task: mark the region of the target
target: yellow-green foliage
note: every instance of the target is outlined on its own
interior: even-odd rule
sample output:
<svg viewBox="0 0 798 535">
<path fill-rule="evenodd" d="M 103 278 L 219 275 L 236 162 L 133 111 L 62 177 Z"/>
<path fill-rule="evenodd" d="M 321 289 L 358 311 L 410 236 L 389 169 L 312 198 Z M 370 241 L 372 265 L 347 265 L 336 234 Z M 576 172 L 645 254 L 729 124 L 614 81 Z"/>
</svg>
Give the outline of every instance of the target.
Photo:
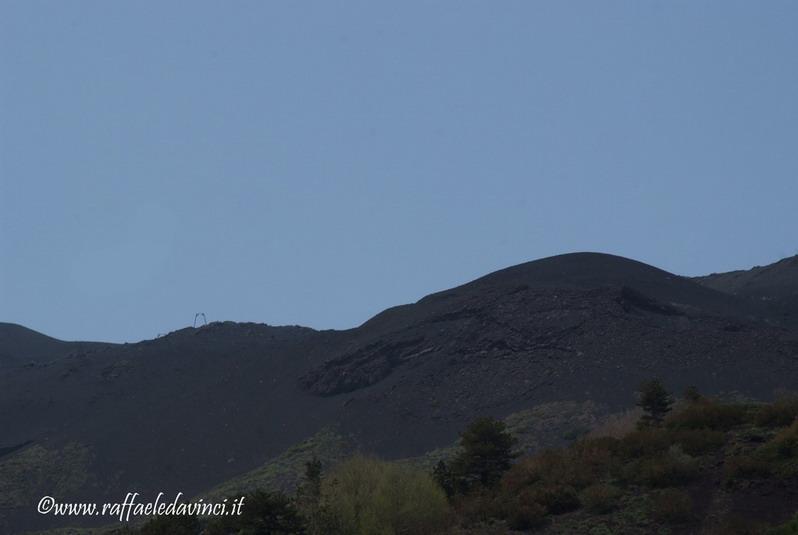
<svg viewBox="0 0 798 535">
<path fill-rule="evenodd" d="M 447 524 L 448 504 L 444 492 L 427 473 L 410 467 L 363 457 L 355 457 L 343 462 L 325 477 L 322 483 L 322 500 L 335 525 L 340 526 L 340 530 L 348 535 L 372 535 L 429 534 L 436 533 Z"/>
<path fill-rule="evenodd" d="M 668 427 L 676 429 L 703 429 L 728 430 L 745 422 L 749 407 L 739 404 L 723 404 L 708 400 L 703 400 L 689 405 L 682 410 L 670 416 L 667 420 Z"/>
</svg>

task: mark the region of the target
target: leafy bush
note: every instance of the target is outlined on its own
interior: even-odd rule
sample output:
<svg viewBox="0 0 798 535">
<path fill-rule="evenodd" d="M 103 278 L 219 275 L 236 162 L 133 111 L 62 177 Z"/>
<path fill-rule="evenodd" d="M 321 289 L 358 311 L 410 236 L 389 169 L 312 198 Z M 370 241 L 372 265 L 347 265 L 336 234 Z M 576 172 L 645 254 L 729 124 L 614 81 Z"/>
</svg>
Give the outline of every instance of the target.
<svg viewBox="0 0 798 535">
<path fill-rule="evenodd" d="M 502 518 L 512 515 L 520 506 L 518 499 L 511 499 L 506 496 L 498 496 L 489 490 L 483 488 L 469 494 L 456 496 L 453 501 L 453 505 L 458 515 L 465 525 L 472 526 L 492 523 L 495 519 Z"/>
<path fill-rule="evenodd" d="M 643 413 L 642 409 L 638 407 L 608 416 L 605 420 L 592 430 L 588 432 L 587 437 L 594 438 L 611 437 L 619 439 L 638 428 L 637 424 L 640 420 Z"/>
<path fill-rule="evenodd" d="M 674 447 L 665 454 L 643 459 L 626 467 L 626 478 L 631 481 L 645 484 L 652 487 L 666 487 L 683 485 L 694 479 L 698 474 L 698 467 L 695 459 L 683 453 L 678 447 Z"/>
<path fill-rule="evenodd" d="M 690 455 L 701 455 L 719 450 L 723 446 L 725 439 L 725 433 L 721 431 L 717 431 L 709 429 L 678 429 L 670 431 L 669 435 L 672 443 L 680 445 L 683 451 Z"/>
<path fill-rule="evenodd" d="M 633 432 L 622 438 L 619 445 L 619 454 L 624 458 L 628 459 L 644 457 L 649 457 L 667 451 L 671 444 L 671 439 L 665 429 L 642 429 Z"/>
<path fill-rule="evenodd" d="M 448 505 L 445 493 L 428 474 L 414 468 L 363 457 L 355 457 L 339 465 L 322 481 L 321 494 L 326 509 L 331 517 L 330 523 L 346 535 L 371 534 L 393 534 L 410 533 L 422 535 L 436 533 L 447 523 Z"/>
<path fill-rule="evenodd" d="M 456 482 L 451 468 L 443 460 L 439 460 L 432 472 L 432 477 L 444 491 L 448 499 L 454 496 L 456 489 Z"/>
<path fill-rule="evenodd" d="M 615 509 L 618 505 L 622 492 L 619 488 L 609 484 L 596 484 L 588 487 L 581 492 L 579 496 L 580 501 L 585 508 L 589 511 L 600 514 L 605 514 Z"/>
<path fill-rule="evenodd" d="M 745 517 L 739 513 L 730 513 L 723 516 L 717 525 L 709 531 L 708 535 L 761 535 L 766 531 L 767 527 L 763 525 L 761 521 Z"/>
<path fill-rule="evenodd" d="M 581 504 L 576 491 L 573 487 L 565 485 L 553 484 L 555 485 L 542 485 L 538 486 L 531 491 L 531 499 L 529 501 L 542 505 L 551 514 L 556 515 L 572 511 L 579 508 Z"/>
<path fill-rule="evenodd" d="M 546 450 L 532 457 L 524 458 L 513 466 L 502 479 L 502 488 L 512 493 L 540 482 L 550 485 L 562 485 L 572 487 L 579 490 L 597 482 L 619 465 L 619 461 L 614 455 L 618 440 L 610 438 L 580 440 L 567 449 L 559 450 Z"/>
<path fill-rule="evenodd" d="M 518 504 L 516 508 L 512 511 L 508 517 L 508 523 L 511 528 L 517 530 L 528 530 L 538 528 L 544 524 L 547 510 L 543 505 L 534 502 L 523 504 Z"/>
<path fill-rule="evenodd" d="M 580 481 L 574 480 L 573 484 L 581 488 L 595 482 L 616 468 L 619 464 L 617 453 L 619 449 L 619 440 L 608 437 L 585 439 L 576 442 L 570 449 L 570 462 L 583 476 Z"/>
<path fill-rule="evenodd" d="M 217 517 L 210 522 L 204 533 L 208 535 L 226 535 L 232 533 L 244 533 L 248 535 L 295 535 L 305 533 L 305 526 L 292 500 L 281 493 L 272 493 L 257 489 L 254 493 L 245 496 L 241 511 L 241 515 Z"/>
<path fill-rule="evenodd" d="M 689 404 L 680 411 L 670 416 L 667 422 L 668 427 L 675 429 L 701 429 L 728 430 L 745 422 L 748 408 L 744 405 L 721 404 L 708 400 Z"/>
<path fill-rule="evenodd" d="M 769 443 L 765 445 L 765 451 L 769 452 L 782 459 L 790 459 L 798 456 L 798 420 L 789 427 L 781 431 L 774 436 Z"/>
<path fill-rule="evenodd" d="M 691 520 L 693 513 L 693 503 L 688 493 L 678 489 L 667 489 L 658 493 L 654 498 L 652 506 L 652 515 L 657 520 L 669 523 L 681 523 Z"/>
<path fill-rule="evenodd" d="M 701 455 L 721 448 L 725 440 L 725 432 L 702 428 L 697 429 L 691 428 L 663 429 L 657 428 L 649 428 L 632 432 L 621 440 L 617 449 L 620 456 L 627 459 L 650 457 L 663 453 L 674 445 L 679 445 L 683 451 L 691 455 Z"/>
<path fill-rule="evenodd" d="M 547 466 L 539 459 L 548 452 L 544 452 L 534 456 L 526 457 L 522 458 L 507 471 L 502 478 L 501 485 L 502 489 L 511 493 L 517 492 L 526 487 L 542 479 L 544 472 Z"/>
<path fill-rule="evenodd" d="M 726 481 L 730 481 L 740 479 L 750 479 L 763 477 L 767 477 L 772 473 L 768 463 L 755 457 L 748 455 L 739 455 L 741 456 L 730 457 L 725 460 L 724 467 L 724 474 Z"/>
<path fill-rule="evenodd" d="M 502 488 L 511 492 L 517 492 L 538 482 L 551 484 L 555 483 L 572 485 L 576 482 L 582 480 L 585 474 L 581 473 L 578 466 L 574 463 L 568 450 L 546 450 L 536 455 L 525 459 L 512 467 L 505 475 L 502 480 Z"/>
<path fill-rule="evenodd" d="M 786 427 L 793 423 L 798 417 L 798 396 L 794 395 L 778 398 L 774 403 L 760 407 L 755 416 L 755 421 L 757 425 L 764 427 Z"/>
<path fill-rule="evenodd" d="M 798 513 L 789 520 L 789 521 L 766 532 L 766 535 L 798 535 Z"/>
</svg>

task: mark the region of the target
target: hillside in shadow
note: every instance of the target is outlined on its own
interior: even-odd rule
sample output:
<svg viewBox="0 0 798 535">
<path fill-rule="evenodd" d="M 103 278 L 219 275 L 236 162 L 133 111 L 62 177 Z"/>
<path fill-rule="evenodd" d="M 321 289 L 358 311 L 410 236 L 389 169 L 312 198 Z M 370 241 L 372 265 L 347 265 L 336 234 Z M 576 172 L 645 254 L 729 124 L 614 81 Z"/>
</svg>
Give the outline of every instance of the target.
<svg viewBox="0 0 798 535">
<path fill-rule="evenodd" d="M 177 331 L 157 339 L 121 345 L 59 342 L 15 325 L 0 324 L 0 430 L 0 531 L 42 526 L 54 520 L 37 515 L 32 506 L 43 494 L 60 494 L 64 499 L 108 501 L 129 491 L 198 494 L 253 469 L 332 425 L 356 448 L 390 458 L 416 456 L 451 443 L 466 423 L 483 414 L 500 417 L 551 402 L 590 402 L 604 412 L 627 407 L 640 380 L 658 376 L 675 391 L 692 384 L 709 394 L 735 391 L 750 397 L 769 398 L 775 389 L 792 387 L 798 379 L 798 336 L 781 312 L 704 280 L 694 281 L 629 259 L 597 253 L 576 253 L 525 263 L 381 313 L 357 328 L 341 331 L 222 322 Z"/>
</svg>

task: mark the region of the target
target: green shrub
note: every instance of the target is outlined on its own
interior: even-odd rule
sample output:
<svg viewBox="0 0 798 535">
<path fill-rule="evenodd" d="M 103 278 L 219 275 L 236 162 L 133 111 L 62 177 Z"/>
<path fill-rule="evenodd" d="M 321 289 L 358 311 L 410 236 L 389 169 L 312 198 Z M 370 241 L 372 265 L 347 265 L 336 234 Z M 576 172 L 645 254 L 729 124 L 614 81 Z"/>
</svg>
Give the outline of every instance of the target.
<svg viewBox="0 0 798 535">
<path fill-rule="evenodd" d="M 563 484 L 572 485 L 576 481 L 580 482 L 589 475 L 582 473 L 577 465 L 573 461 L 570 450 L 546 450 L 532 457 L 523 460 L 512 467 L 502 479 L 502 488 L 511 492 L 521 490 L 538 482 L 549 484 Z"/>
<path fill-rule="evenodd" d="M 673 429 L 703 429 L 728 430 L 745 422 L 748 407 L 744 405 L 721 404 L 708 400 L 690 404 L 668 418 L 667 426 Z"/>
<path fill-rule="evenodd" d="M 414 533 L 419 535 L 436 533 L 447 523 L 448 507 L 446 495 L 430 475 L 417 469 L 369 458 L 355 457 L 338 465 L 322 482 L 321 490 L 322 500 L 331 518 L 331 523 L 348 535 Z"/>
<path fill-rule="evenodd" d="M 691 520 L 693 515 L 693 503 L 689 494 L 682 490 L 676 489 L 665 489 L 657 494 L 653 499 L 652 508 L 652 515 L 656 520 L 669 523 L 681 523 Z"/>
<path fill-rule="evenodd" d="M 671 443 L 680 445 L 683 451 L 687 454 L 697 456 L 716 451 L 724 445 L 725 439 L 725 433 L 721 431 L 717 431 L 709 429 L 677 429 L 670 432 Z"/>
<path fill-rule="evenodd" d="M 510 528 L 517 530 L 528 530 L 540 527 L 545 523 L 545 518 L 548 510 L 542 505 L 535 502 L 529 503 L 519 503 L 509 514 L 507 519 Z"/>
<path fill-rule="evenodd" d="M 453 498 L 452 503 L 455 511 L 464 524 L 471 527 L 481 525 L 494 523 L 497 519 L 506 518 L 512 515 L 520 506 L 518 498 L 505 495 L 496 495 L 492 490 L 481 488 L 467 495 L 458 495 Z"/>
<path fill-rule="evenodd" d="M 619 447 L 619 440 L 609 437 L 584 439 L 573 444 L 569 450 L 569 462 L 582 477 L 572 478 L 571 484 L 580 489 L 596 482 L 616 469 L 620 463 L 617 454 Z"/>
<path fill-rule="evenodd" d="M 434 467 L 431 475 L 436 482 L 444 491 L 447 497 L 451 499 L 455 495 L 456 486 L 453 472 L 444 460 L 439 460 L 435 467 Z"/>
<path fill-rule="evenodd" d="M 784 429 L 775 435 L 765 446 L 765 452 L 775 453 L 778 458 L 785 459 L 790 459 L 798 456 L 798 420 L 789 427 Z"/>
<path fill-rule="evenodd" d="M 730 513 L 723 516 L 715 527 L 709 531 L 708 535 L 761 535 L 768 529 L 761 522 L 754 519 L 748 518 L 739 513 Z"/>
<path fill-rule="evenodd" d="M 581 505 L 576 491 L 573 487 L 565 485 L 554 484 L 552 485 L 540 485 L 532 490 L 531 500 L 545 507 L 548 513 L 556 515 L 566 513 L 578 509 Z"/>
<path fill-rule="evenodd" d="M 549 452 L 543 452 L 536 455 L 522 458 L 507 471 L 502 478 L 501 483 L 501 488 L 508 493 L 515 493 L 525 488 L 542 479 L 545 466 L 540 459 Z"/>
<path fill-rule="evenodd" d="M 609 484 L 595 484 L 586 488 L 580 493 L 579 498 L 582 505 L 589 511 L 594 513 L 603 514 L 607 513 L 617 508 L 622 492 L 619 488 Z"/>
<path fill-rule="evenodd" d="M 798 513 L 790 519 L 790 520 L 783 524 L 779 526 L 773 528 L 767 531 L 765 535 L 798 535 Z"/>
<path fill-rule="evenodd" d="M 643 459 L 637 463 L 633 463 L 627 466 L 626 478 L 632 481 L 645 484 L 652 487 L 666 487 L 683 485 L 694 479 L 698 474 L 698 466 L 696 460 L 684 453 L 677 447 L 673 447 L 665 454 Z"/>
<path fill-rule="evenodd" d="M 282 493 L 272 493 L 257 489 L 254 493 L 245 496 L 241 511 L 241 515 L 217 517 L 210 521 L 208 526 L 203 533 L 207 535 L 226 535 L 230 533 L 245 533 L 249 535 L 295 535 L 305 533 L 305 526 L 292 500 Z"/>
<path fill-rule="evenodd" d="M 504 476 L 501 483 L 503 489 L 512 493 L 540 482 L 550 485 L 562 485 L 572 487 L 579 490 L 597 482 L 611 472 L 619 463 L 613 452 L 617 445 L 617 439 L 582 439 L 566 449 L 558 450 L 546 450 L 534 456 L 522 459 L 511 468 Z"/>
<path fill-rule="evenodd" d="M 774 403 L 760 407 L 756 413 L 755 418 L 755 423 L 760 426 L 765 427 L 786 427 L 793 423 L 798 417 L 798 396 L 793 395 L 777 399 Z"/>
<path fill-rule="evenodd" d="M 739 455 L 741 456 L 730 457 L 725 460 L 724 465 L 724 474 L 726 481 L 742 479 L 751 479 L 763 477 L 768 477 L 771 473 L 771 469 L 767 462 L 749 455 Z"/>
<path fill-rule="evenodd" d="M 629 459 L 652 456 L 665 451 L 670 447 L 671 441 L 665 429 L 651 428 L 649 429 L 643 429 L 631 432 L 620 440 L 619 449 L 619 454 L 622 458 Z"/>
</svg>

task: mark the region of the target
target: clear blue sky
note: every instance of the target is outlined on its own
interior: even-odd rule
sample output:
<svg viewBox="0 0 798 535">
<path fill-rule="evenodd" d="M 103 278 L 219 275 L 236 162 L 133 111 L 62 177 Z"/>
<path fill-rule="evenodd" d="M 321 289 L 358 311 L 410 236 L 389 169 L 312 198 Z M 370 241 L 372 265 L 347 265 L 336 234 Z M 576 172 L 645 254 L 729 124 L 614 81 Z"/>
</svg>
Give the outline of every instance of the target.
<svg viewBox="0 0 798 535">
<path fill-rule="evenodd" d="M 3 0 L 0 13 L 0 320 L 20 323 L 60 338 L 133 341 L 185 326 L 199 310 L 211 320 L 239 320 L 329 328 L 353 327 L 382 309 L 517 263 L 562 252 L 593 250 L 617 253 L 689 275 L 764 264 L 798 252 L 798 3 L 789 1 L 467 2 L 261 2 L 47 2 Z"/>
</svg>

